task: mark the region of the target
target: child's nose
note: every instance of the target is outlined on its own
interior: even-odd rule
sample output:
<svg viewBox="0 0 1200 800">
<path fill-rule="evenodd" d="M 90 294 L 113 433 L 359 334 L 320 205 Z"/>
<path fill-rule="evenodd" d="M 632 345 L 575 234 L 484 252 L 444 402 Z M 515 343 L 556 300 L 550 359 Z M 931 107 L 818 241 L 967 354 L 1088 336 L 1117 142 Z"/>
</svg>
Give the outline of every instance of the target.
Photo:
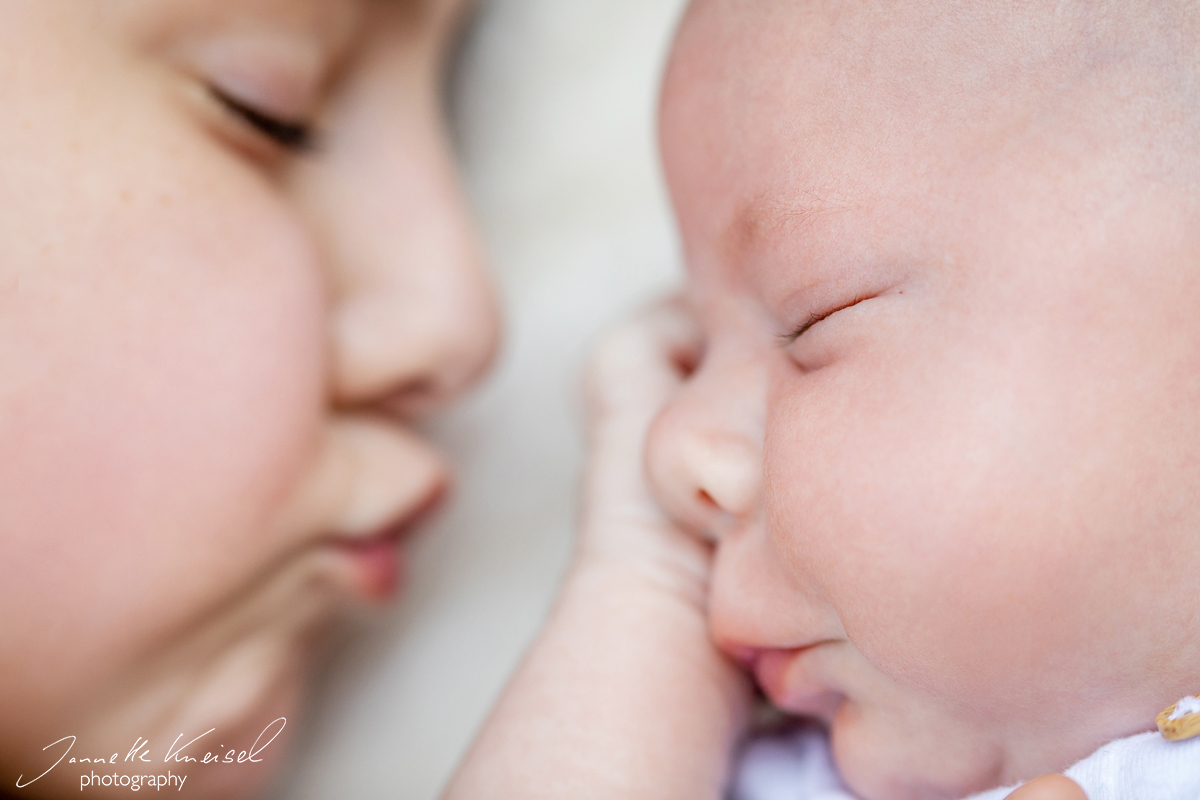
<svg viewBox="0 0 1200 800">
<path fill-rule="evenodd" d="M 322 156 L 324 164 L 307 177 L 307 189 L 331 266 L 333 388 L 336 401 L 347 406 L 371 405 L 402 415 L 418 414 L 444 404 L 481 375 L 492 359 L 499 337 L 499 316 L 493 290 L 483 264 L 477 236 L 450 152 L 432 114 L 421 125 L 414 122 L 398 136 L 396 126 L 364 124 L 345 145 L 333 141 Z"/>
<path fill-rule="evenodd" d="M 762 459 L 761 448 L 766 374 L 754 360 L 740 360 L 722 367 L 712 355 L 653 424 L 647 443 L 647 473 L 660 502 L 678 521 L 718 539 L 725 529 L 755 513 L 760 500 Z"/>
<path fill-rule="evenodd" d="M 499 336 L 499 318 L 492 291 L 466 229 L 456 235 L 447 219 L 438 233 L 431 220 L 430 230 L 394 242 L 382 231 L 375 251 L 363 253 L 333 309 L 334 384 L 337 401 L 350 405 L 374 404 L 403 415 L 418 414 L 441 405 L 457 395 L 483 373 L 493 356 Z"/>
</svg>

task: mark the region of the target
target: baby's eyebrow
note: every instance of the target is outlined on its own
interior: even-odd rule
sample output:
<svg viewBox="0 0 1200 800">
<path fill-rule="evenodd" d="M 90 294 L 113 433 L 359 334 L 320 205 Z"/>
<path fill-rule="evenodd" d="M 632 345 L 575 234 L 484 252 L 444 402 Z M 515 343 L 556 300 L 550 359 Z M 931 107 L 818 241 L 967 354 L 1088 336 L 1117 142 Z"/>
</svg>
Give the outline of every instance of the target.
<svg viewBox="0 0 1200 800">
<path fill-rule="evenodd" d="M 736 263 L 746 255 L 762 249 L 765 241 L 777 237 L 782 233 L 790 233 L 810 227 L 821 217 L 847 210 L 846 203 L 805 191 L 800 198 L 785 198 L 771 194 L 763 194 L 743 204 L 734 214 L 723 235 L 726 251 L 732 258 L 731 263 Z"/>
</svg>

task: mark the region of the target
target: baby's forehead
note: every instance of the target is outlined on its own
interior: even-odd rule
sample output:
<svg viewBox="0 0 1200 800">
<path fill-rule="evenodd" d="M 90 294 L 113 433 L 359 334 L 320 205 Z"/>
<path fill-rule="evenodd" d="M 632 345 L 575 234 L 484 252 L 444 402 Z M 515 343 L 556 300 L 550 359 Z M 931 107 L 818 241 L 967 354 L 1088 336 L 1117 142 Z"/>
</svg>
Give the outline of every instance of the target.
<svg viewBox="0 0 1200 800">
<path fill-rule="evenodd" d="M 782 2 L 763 0 L 699 0 L 690 7 L 681 29 L 664 93 L 664 156 L 700 118 L 720 128 L 722 159 L 733 171 L 804 170 L 820 185 L 824 176 L 848 165 L 869 180 L 905 180 L 1008 158 L 1102 158 L 1116 153 L 1127 162 L 1158 161 L 1157 171 L 1179 170 L 1179 154 L 1192 161 L 1198 139 L 1195 58 L 1197 11 L 1188 4 L 1024 3 L 825 0 Z M 824 189 L 838 190 L 833 174 Z"/>
<path fill-rule="evenodd" d="M 681 44 L 693 41 L 707 52 L 706 58 L 724 60 L 734 81 L 739 76 L 793 80 L 801 72 L 832 94 L 888 92 L 898 100 L 925 98 L 964 103 L 979 93 L 1064 92 L 1088 83 L 1090 76 L 1119 69 L 1128 74 L 1170 71 L 1191 60 L 1183 37 L 1196 26 L 1188 4 L 1158 4 L 1144 9 L 1078 0 L 1056 3 L 895 1 L 883 4 L 866 0 L 803 0 L 794 3 L 775 0 L 698 0 L 691 5 L 682 28 Z"/>
<path fill-rule="evenodd" d="M 664 87 L 661 125 L 662 153 L 693 275 L 780 273 L 829 273 L 850 265 L 909 264 L 954 265 L 953 269 L 988 269 L 1028 243 L 1062 239 L 1063 231 L 1109 220 L 1121 227 L 1149 208 L 1163 210 L 1200 196 L 1200 129 L 1194 61 L 1181 37 L 1169 35 L 1170 14 L 1129 22 L 1127 8 L 1113 19 L 1093 19 L 1091 10 L 1050 15 L 1042 4 L 932 4 L 905 0 L 889 3 L 702 0 L 688 9 Z M 1175 24 L 1195 30 L 1183 9 L 1171 6 Z M 783 280 L 779 292 L 796 288 Z"/>
</svg>

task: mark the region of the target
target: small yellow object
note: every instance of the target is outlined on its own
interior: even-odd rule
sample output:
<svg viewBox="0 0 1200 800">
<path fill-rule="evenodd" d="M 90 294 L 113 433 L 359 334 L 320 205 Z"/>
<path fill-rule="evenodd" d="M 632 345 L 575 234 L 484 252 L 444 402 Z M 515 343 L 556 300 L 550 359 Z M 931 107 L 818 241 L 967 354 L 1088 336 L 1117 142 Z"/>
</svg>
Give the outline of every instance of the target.
<svg viewBox="0 0 1200 800">
<path fill-rule="evenodd" d="M 1161 711 L 1156 718 L 1156 723 L 1161 734 L 1166 740 L 1176 741 L 1188 739 L 1200 735 L 1200 712 L 1188 713 L 1181 716 L 1176 719 L 1171 719 L 1179 702 Z"/>
</svg>

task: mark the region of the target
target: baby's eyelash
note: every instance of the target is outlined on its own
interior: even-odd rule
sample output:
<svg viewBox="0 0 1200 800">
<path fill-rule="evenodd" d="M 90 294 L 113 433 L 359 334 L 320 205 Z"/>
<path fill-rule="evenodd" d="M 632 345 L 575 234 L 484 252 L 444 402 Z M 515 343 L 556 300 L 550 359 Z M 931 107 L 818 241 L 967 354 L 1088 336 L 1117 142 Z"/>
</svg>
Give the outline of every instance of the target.
<svg viewBox="0 0 1200 800">
<path fill-rule="evenodd" d="M 306 123 L 282 120 L 268 115 L 257 109 L 227 94 L 215 87 L 210 87 L 211 94 L 230 111 L 263 134 L 284 147 L 298 152 L 312 149 L 314 142 L 312 127 Z"/>
<path fill-rule="evenodd" d="M 856 305 L 866 300 L 868 296 L 860 296 L 847 303 L 823 313 L 817 314 L 810 314 L 809 319 L 788 333 L 778 334 L 784 347 L 790 346 L 812 327 L 816 324 L 841 311 Z"/>
<path fill-rule="evenodd" d="M 814 325 L 826 318 L 833 312 L 829 312 L 829 314 L 811 314 L 808 320 L 789 333 L 778 334 L 783 346 L 790 346 Z"/>
</svg>

